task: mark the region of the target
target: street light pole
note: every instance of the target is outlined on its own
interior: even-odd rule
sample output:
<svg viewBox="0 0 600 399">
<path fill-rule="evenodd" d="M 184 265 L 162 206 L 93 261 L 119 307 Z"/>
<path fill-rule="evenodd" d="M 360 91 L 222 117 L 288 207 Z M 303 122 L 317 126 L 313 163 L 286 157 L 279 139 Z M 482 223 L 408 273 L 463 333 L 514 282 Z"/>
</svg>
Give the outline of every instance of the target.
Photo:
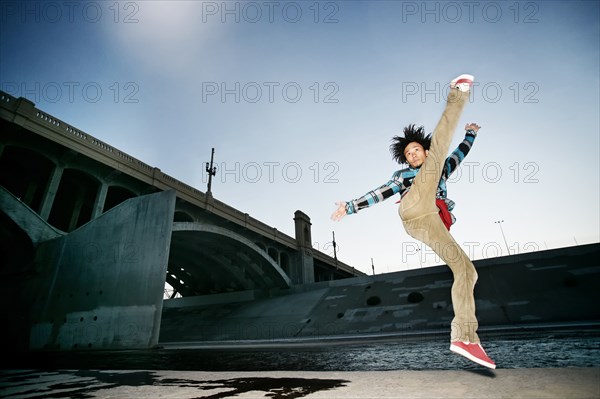
<svg viewBox="0 0 600 399">
<path fill-rule="evenodd" d="M 498 224 L 500 228 L 507 250 L 509 256 L 510 254 L 510 252 L 508 244 L 502 227 L 502 222 L 503 224 L 504 220 L 500 220 L 498 221 L 493 222 L 497 224 Z"/>
<path fill-rule="evenodd" d="M 332 242 L 334 253 L 334 257 L 336 268 L 337 270 L 338 266 L 338 262 L 336 248 L 337 245 L 335 239 L 335 233 L 336 232 L 332 231 L 333 238 L 333 242 Z"/>
<path fill-rule="evenodd" d="M 207 161 L 206 166 L 206 171 L 209 175 L 207 189 L 207 194 L 212 196 L 211 188 L 212 184 L 212 177 L 216 175 L 216 167 L 213 166 L 214 156 L 214 152 L 215 152 L 214 148 L 212 148 L 210 165 Z"/>
</svg>

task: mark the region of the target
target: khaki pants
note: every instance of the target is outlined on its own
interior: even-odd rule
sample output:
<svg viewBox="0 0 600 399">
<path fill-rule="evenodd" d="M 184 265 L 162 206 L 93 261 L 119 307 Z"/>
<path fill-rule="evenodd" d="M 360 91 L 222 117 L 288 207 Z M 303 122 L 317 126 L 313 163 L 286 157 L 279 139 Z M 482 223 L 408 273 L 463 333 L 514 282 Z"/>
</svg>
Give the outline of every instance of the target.
<svg viewBox="0 0 600 399">
<path fill-rule="evenodd" d="M 408 234 L 431 248 L 451 268 L 454 278 L 451 293 L 455 317 L 452 322 L 451 341 L 464 341 L 474 343 L 479 343 L 479 338 L 476 332 L 478 324 L 475 314 L 474 288 L 477 278 L 477 273 L 472 263 L 465 252 L 459 246 L 446 228 L 438 214 L 439 211 L 435 204 L 436 192 L 452 138 L 463 109 L 469 97 L 469 93 L 460 92 L 456 89 L 452 89 L 448 97 L 446 107 L 433 133 L 431 146 L 427 157 L 414 179 L 409 191 L 400 202 L 399 213 Z"/>
</svg>

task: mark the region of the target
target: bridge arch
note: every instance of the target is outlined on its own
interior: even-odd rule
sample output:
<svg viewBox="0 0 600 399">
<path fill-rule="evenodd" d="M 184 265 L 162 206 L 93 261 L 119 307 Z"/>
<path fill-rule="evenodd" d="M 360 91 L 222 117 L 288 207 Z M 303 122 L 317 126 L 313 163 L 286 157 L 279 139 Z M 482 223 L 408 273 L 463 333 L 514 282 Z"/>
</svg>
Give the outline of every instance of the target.
<svg viewBox="0 0 600 399">
<path fill-rule="evenodd" d="M 293 284 L 286 273 L 268 253 L 252 241 L 241 235 L 221 227 L 201 222 L 173 222 L 168 270 L 166 280 L 181 296 L 190 296 L 257 289 L 288 288 Z"/>
</svg>

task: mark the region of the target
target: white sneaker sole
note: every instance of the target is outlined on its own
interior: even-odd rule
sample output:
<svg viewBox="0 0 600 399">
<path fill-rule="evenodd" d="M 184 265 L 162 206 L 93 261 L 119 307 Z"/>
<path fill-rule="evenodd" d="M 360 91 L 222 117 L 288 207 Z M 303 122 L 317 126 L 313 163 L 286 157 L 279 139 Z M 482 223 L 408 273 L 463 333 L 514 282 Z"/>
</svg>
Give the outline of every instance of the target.
<svg viewBox="0 0 600 399">
<path fill-rule="evenodd" d="M 471 354 L 463 349 L 462 348 L 451 345 L 450 348 L 451 351 L 460 355 L 472 361 L 481 365 L 489 368 L 494 369 L 496 368 L 496 365 L 483 360 L 476 357 Z"/>
</svg>

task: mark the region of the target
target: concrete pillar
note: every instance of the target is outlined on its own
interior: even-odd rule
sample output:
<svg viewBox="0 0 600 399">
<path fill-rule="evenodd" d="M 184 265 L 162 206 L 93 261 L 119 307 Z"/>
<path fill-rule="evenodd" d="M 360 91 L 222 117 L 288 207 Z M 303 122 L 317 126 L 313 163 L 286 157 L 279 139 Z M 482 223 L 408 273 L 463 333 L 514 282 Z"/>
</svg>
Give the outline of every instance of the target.
<svg viewBox="0 0 600 399">
<path fill-rule="evenodd" d="M 103 210 L 106 199 L 108 189 L 108 185 L 106 183 L 102 182 L 96 196 L 95 202 L 91 218 L 92 220 L 100 216 L 103 212 Z"/>
<path fill-rule="evenodd" d="M 31 206 L 36 191 L 38 187 L 38 182 L 34 180 L 30 181 L 27 187 L 23 197 L 22 200 L 25 204 L 27 204 Z"/>
<path fill-rule="evenodd" d="M 23 97 L 21 97 L 16 100 L 15 105 L 15 112 L 16 114 L 14 119 L 12 122 L 21 126 L 24 126 L 27 122 L 27 116 L 32 117 L 30 116 L 35 116 L 36 112 L 35 107 L 35 103 Z M 25 117 L 21 115 L 26 115 Z"/>
<path fill-rule="evenodd" d="M 311 228 L 311 224 L 310 219 L 306 214 L 299 210 L 297 210 L 294 215 L 295 227 L 295 237 L 298 244 L 300 246 L 312 248 Z"/>
<path fill-rule="evenodd" d="M 44 194 L 42 202 L 40 213 L 41 218 L 48 221 L 53 204 L 57 193 L 64 169 L 62 166 L 56 165 L 50 178 L 47 190 Z"/>
<path fill-rule="evenodd" d="M 292 280 L 300 284 L 311 283 L 315 281 L 314 259 L 313 255 L 310 218 L 301 211 L 297 210 L 294 215 L 296 241 L 298 248 L 299 274 L 298 276 L 290 276 Z"/>
<path fill-rule="evenodd" d="M 80 186 L 75 193 L 76 200 L 74 205 L 74 209 L 72 211 L 71 218 L 68 227 L 68 231 L 72 231 L 77 227 L 77 223 L 79 218 L 84 201 L 85 190 Z"/>
</svg>

